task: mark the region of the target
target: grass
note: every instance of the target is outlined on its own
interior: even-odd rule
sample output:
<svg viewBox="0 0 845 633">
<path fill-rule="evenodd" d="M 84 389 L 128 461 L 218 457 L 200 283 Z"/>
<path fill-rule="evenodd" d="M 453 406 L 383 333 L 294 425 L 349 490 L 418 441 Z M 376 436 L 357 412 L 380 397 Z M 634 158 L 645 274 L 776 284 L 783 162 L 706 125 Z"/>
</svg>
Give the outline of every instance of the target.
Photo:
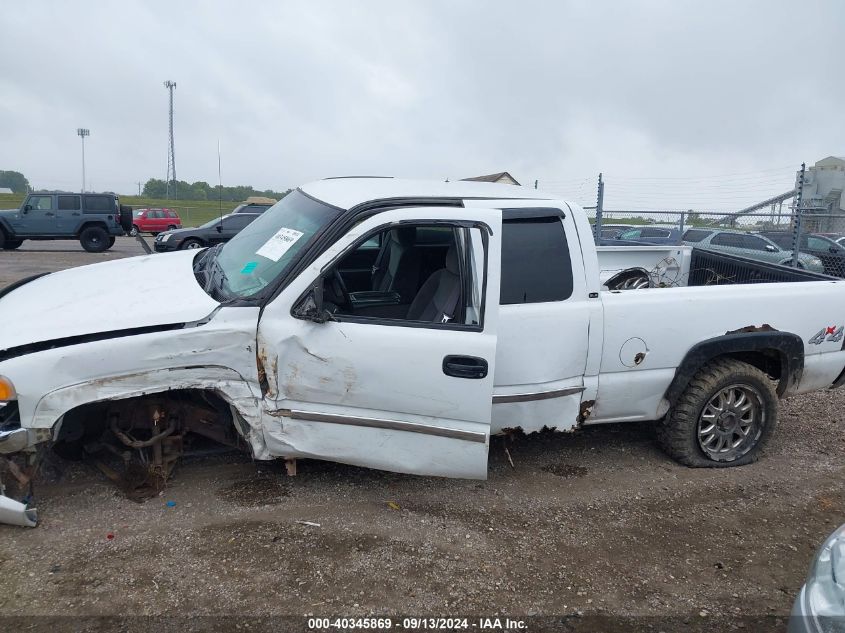
<svg viewBox="0 0 845 633">
<path fill-rule="evenodd" d="M 136 207 L 165 207 L 175 210 L 182 220 L 183 226 L 188 227 L 198 226 L 220 216 L 221 206 L 218 201 L 177 201 L 131 196 L 120 196 L 121 203 Z M 26 196 L 15 194 L 0 194 L 0 209 L 19 208 Z M 222 213 L 225 214 L 230 212 L 240 203 L 222 201 Z"/>
</svg>

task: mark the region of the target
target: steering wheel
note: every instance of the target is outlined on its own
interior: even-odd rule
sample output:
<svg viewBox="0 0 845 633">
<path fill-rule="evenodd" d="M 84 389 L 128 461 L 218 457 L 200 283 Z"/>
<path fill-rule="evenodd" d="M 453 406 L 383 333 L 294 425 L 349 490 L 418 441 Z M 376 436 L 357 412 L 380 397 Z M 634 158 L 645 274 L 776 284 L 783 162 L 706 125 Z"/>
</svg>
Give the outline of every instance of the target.
<svg viewBox="0 0 845 633">
<path fill-rule="evenodd" d="M 351 313 L 353 308 L 350 294 L 344 281 L 338 269 L 336 267 L 333 272 L 333 277 L 331 281 L 333 292 L 338 296 L 342 298 L 342 302 L 341 306 L 344 310 Z"/>
</svg>

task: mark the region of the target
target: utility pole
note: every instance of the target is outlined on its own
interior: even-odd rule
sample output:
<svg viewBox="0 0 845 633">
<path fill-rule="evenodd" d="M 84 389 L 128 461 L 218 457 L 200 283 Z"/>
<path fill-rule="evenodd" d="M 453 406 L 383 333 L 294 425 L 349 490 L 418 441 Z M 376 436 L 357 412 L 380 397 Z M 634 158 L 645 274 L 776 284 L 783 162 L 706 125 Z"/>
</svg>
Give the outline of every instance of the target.
<svg viewBox="0 0 845 633">
<path fill-rule="evenodd" d="M 594 227 L 594 235 L 595 239 L 599 239 L 601 235 L 601 229 L 603 209 L 603 202 L 604 184 L 602 176 L 600 172 L 598 179 L 596 213 L 596 217 Z"/>
<path fill-rule="evenodd" d="M 175 168 L 174 126 L 174 89 L 177 87 L 175 82 L 168 80 L 163 83 L 169 92 L 169 141 L 167 170 L 166 189 L 166 196 L 169 200 L 171 196 L 171 185 L 172 183 L 173 199 L 178 199 L 177 182 Z"/>
<path fill-rule="evenodd" d="M 138 195 L 140 198 L 141 194 L 141 184 L 142 184 L 139 180 L 136 184 L 138 185 Z"/>
<path fill-rule="evenodd" d="M 792 220 L 792 256 L 791 265 L 794 269 L 798 267 L 798 255 L 800 251 L 800 243 L 802 216 L 803 211 L 802 206 L 806 164 L 802 163 L 799 175 L 799 179 Z"/>
<path fill-rule="evenodd" d="M 86 182 L 85 165 L 84 138 L 90 135 L 89 129 L 82 128 L 78 128 L 77 131 L 78 137 L 79 135 L 81 139 L 82 149 L 82 188 L 81 193 L 85 193 Z"/>
</svg>

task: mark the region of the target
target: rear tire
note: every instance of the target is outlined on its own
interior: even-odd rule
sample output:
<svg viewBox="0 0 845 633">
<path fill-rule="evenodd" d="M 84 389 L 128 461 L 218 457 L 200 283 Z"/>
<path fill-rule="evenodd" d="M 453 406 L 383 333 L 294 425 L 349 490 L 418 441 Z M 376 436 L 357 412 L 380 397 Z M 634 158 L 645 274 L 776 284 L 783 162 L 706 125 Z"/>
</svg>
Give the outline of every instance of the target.
<svg viewBox="0 0 845 633">
<path fill-rule="evenodd" d="M 14 250 L 18 248 L 23 244 L 23 240 L 11 240 L 5 239 L 5 240 L 0 237 L 0 241 L 2 241 L 2 250 Z"/>
<path fill-rule="evenodd" d="M 204 244 L 200 240 L 193 238 L 187 238 L 179 247 L 180 250 L 191 249 L 196 249 L 203 248 Z"/>
<path fill-rule="evenodd" d="M 139 228 L 137 225 L 133 225 L 130 231 L 129 230 L 129 235 L 132 237 L 136 237 L 140 232 Z"/>
<path fill-rule="evenodd" d="M 103 252 L 109 248 L 109 241 L 110 237 L 104 228 L 97 226 L 89 226 L 82 231 L 79 238 L 82 246 L 87 252 L 96 253 Z"/>
<path fill-rule="evenodd" d="M 109 248 L 110 248 L 115 244 L 116 238 L 117 237 L 111 236 L 109 240 Z"/>
<path fill-rule="evenodd" d="M 717 468 L 746 465 L 758 460 L 762 450 L 776 428 L 779 402 L 773 381 L 764 373 L 752 365 L 725 357 L 708 363 L 694 376 L 667 416 L 658 423 L 657 434 L 659 445 L 675 460 L 687 466 Z"/>
<path fill-rule="evenodd" d="M 168 231 L 176 230 L 177 227 L 176 226 L 171 224 L 167 228 Z"/>
</svg>

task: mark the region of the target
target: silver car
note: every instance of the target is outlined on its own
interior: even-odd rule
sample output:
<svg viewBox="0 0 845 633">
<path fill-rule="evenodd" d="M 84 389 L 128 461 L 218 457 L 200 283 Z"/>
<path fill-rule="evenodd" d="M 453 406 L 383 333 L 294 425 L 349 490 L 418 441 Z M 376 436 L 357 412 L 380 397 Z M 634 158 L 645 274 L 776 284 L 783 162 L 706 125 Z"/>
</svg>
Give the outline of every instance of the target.
<svg viewBox="0 0 845 633">
<path fill-rule="evenodd" d="M 765 237 L 748 232 L 733 230 L 707 229 L 690 228 L 684 233 L 683 238 L 684 243 L 712 250 L 721 251 L 776 264 L 787 265 L 792 262 L 792 252 L 780 248 L 777 244 Z M 798 268 L 804 269 L 816 272 L 824 272 L 823 262 L 817 257 L 804 253 L 799 253 L 797 258 Z"/>
<path fill-rule="evenodd" d="M 832 533 L 818 550 L 812 562 L 807 580 L 795 601 L 788 626 L 788 633 L 845 633 L 845 524 Z"/>
</svg>

